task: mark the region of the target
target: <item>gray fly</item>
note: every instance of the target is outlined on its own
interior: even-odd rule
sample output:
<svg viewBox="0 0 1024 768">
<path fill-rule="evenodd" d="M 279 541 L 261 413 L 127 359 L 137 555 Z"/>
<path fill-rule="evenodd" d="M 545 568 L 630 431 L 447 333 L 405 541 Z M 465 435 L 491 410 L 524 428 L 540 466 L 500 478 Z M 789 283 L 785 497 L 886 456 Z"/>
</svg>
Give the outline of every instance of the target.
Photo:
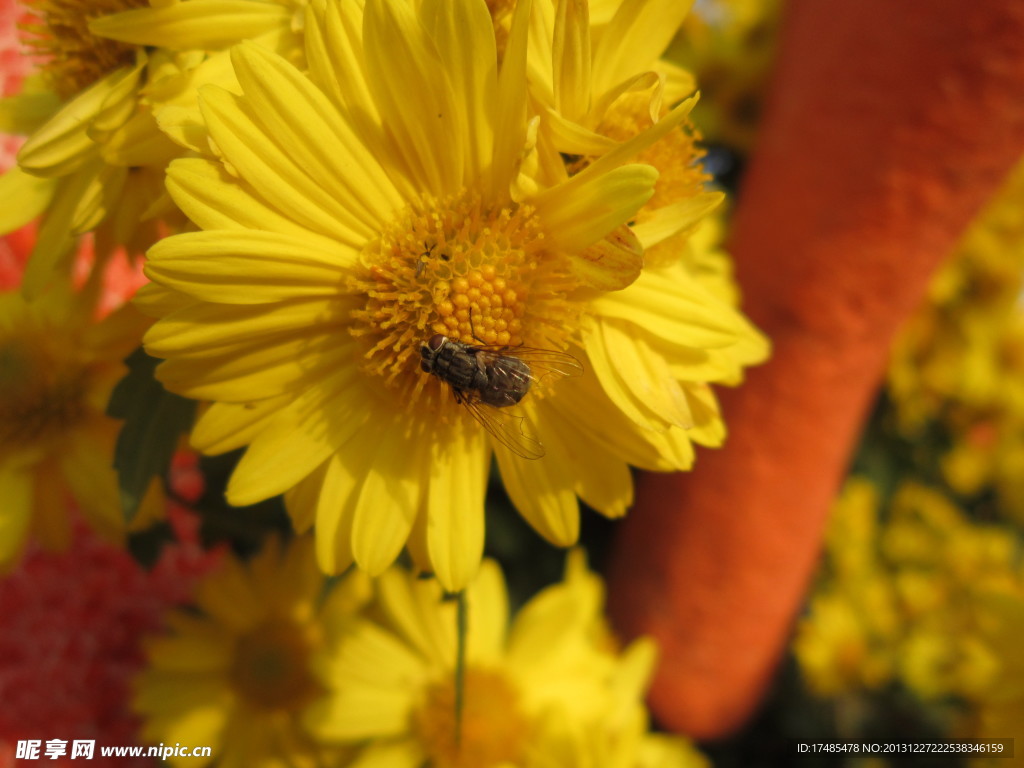
<svg viewBox="0 0 1024 768">
<path fill-rule="evenodd" d="M 571 355 L 553 350 L 468 344 L 437 333 L 420 346 L 422 370 L 439 378 L 450 386 L 457 402 L 465 406 L 479 423 L 500 443 L 523 458 L 534 459 L 544 456 L 544 448 L 537 439 L 522 430 L 524 417 L 509 410 L 524 398 L 537 381 L 551 376 L 564 377 L 581 375 L 584 367 Z"/>
</svg>

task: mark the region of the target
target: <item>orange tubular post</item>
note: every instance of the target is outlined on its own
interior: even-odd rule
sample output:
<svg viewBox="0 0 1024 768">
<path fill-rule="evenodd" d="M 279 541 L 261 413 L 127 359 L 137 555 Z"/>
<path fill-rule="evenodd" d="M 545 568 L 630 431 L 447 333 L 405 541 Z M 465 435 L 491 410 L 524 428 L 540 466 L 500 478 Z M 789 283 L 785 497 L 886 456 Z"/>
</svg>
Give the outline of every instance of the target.
<svg viewBox="0 0 1024 768">
<path fill-rule="evenodd" d="M 721 393 L 730 436 L 723 450 L 701 452 L 693 474 L 647 475 L 640 480 L 636 507 L 621 527 L 611 563 L 610 602 L 613 619 L 624 635 L 652 634 L 661 644 L 662 658 L 651 698 L 655 715 L 665 726 L 702 738 L 720 737 L 739 727 L 756 706 L 784 648 L 818 558 L 826 518 L 867 409 L 877 389 L 894 332 L 922 298 L 928 278 L 1024 150 L 1024 4 L 1019 0 L 790 0 L 780 56 L 756 152 L 740 196 L 732 246 L 749 316 L 774 340 L 774 357 L 738 389 Z"/>
</svg>

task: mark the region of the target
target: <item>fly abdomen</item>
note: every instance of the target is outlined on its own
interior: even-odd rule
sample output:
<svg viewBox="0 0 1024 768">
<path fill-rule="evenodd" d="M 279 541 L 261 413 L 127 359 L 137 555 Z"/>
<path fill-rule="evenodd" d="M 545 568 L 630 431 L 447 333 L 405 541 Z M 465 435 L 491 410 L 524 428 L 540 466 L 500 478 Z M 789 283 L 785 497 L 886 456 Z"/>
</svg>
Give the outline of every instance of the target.
<svg viewBox="0 0 1024 768">
<path fill-rule="evenodd" d="M 500 356 L 483 365 L 487 383 L 478 390 L 483 403 L 497 407 L 505 407 L 517 404 L 528 392 L 532 381 L 530 366 L 523 361 L 511 356 Z"/>
</svg>

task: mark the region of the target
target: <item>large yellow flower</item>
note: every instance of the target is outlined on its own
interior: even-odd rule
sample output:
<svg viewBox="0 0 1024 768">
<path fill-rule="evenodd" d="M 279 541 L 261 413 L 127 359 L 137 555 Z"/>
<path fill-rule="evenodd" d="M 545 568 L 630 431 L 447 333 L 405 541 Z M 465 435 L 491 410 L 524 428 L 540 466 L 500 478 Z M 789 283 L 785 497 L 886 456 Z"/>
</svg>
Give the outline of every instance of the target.
<svg viewBox="0 0 1024 768">
<path fill-rule="evenodd" d="M 633 499 L 628 463 L 661 471 L 688 467 L 693 459 L 692 437 L 712 442 L 722 437 L 707 379 L 738 379 L 741 364 L 763 356 L 766 345 L 742 317 L 711 295 L 642 271 L 642 253 L 627 226 L 654 192 L 655 168 L 627 162 L 678 126 L 692 104 L 686 102 L 571 175 L 552 181 L 528 177 L 533 134 L 528 118 L 525 69 L 530 3 L 518 4 L 500 67 L 492 21 L 483 0 L 413 4 L 393 0 L 312 4 L 305 28 L 309 77 L 258 45 L 244 44 L 231 52 L 242 95 L 211 87 L 200 94 L 214 157 L 175 160 L 167 184 L 177 204 L 204 231 L 167 238 L 151 250 L 146 272 L 156 284 L 141 301 L 160 320 L 146 336 L 147 350 L 166 359 L 157 373 L 170 390 L 214 401 L 193 432 L 196 446 L 213 454 L 249 445 L 227 488 L 231 503 L 248 504 L 281 492 L 300 531 L 316 525 L 319 561 L 331 573 L 355 563 L 373 573 L 383 572 L 407 542 L 416 561 L 453 591 L 469 583 L 481 559 L 485 481 L 492 452 L 517 509 L 551 542 L 568 546 L 578 538 L 578 497 L 607 515 L 622 515 Z M 474 350 L 484 343 L 515 357 L 529 348 L 572 354 L 587 373 L 571 380 L 542 379 L 523 397 L 517 418 L 488 407 L 504 440 L 485 430 L 439 377 L 421 370 L 421 346 L 437 334 Z M 544 458 L 528 459 L 508 444 L 523 446 L 526 433 L 543 445 Z"/>
<path fill-rule="evenodd" d="M 292 21 L 298 10 L 285 4 L 240 0 L 229 4 L 208 0 L 148 5 L 146 0 L 35 0 L 31 4 L 36 19 L 26 26 L 26 43 L 39 55 L 40 69 L 19 95 L 0 101 L 0 129 L 29 136 L 18 155 L 18 166 L 0 179 L 0 193 L 6 201 L 0 219 L 0 231 L 9 232 L 42 215 L 42 225 L 25 278 L 25 290 L 34 296 L 59 272 L 68 268 L 78 234 L 96 231 L 95 250 L 101 262 L 120 246 L 138 254 L 154 242 L 181 217 L 167 197 L 162 183 L 167 163 L 183 150 L 158 128 L 156 114 L 162 108 L 195 109 L 195 89 L 200 82 L 223 80 L 224 65 L 207 52 L 253 36 L 286 52 L 302 51 Z"/>
<path fill-rule="evenodd" d="M 0 294 L 0 521 L 0 569 L 16 561 L 27 538 L 32 537 L 53 548 L 65 547 L 70 540 L 70 524 L 67 514 L 70 498 L 97 531 L 117 540 L 125 530 L 115 472 L 112 466 L 114 447 L 120 423 L 104 414 L 112 387 L 126 371 L 122 361 L 137 344 L 146 322 L 132 307 L 124 307 L 98 322 L 94 318 L 93 291 L 74 293 L 66 281 L 58 282 L 31 304 L 18 291 Z M 137 527 L 150 523 L 162 503 L 154 489 L 134 523 Z"/>
<path fill-rule="evenodd" d="M 301 725 L 302 712 L 326 693 L 314 675 L 314 660 L 327 649 L 333 636 L 342 631 L 371 594 L 364 575 L 355 572 L 329 589 L 315 563 L 312 541 L 306 536 L 283 546 L 273 538 L 246 564 L 231 556 L 196 588 L 196 604 L 200 612 L 176 610 L 168 615 L 169 634 L 150 639 L 147 651 L 149 665 L 137 679 L 135 709 L 144 716 L 143 737 L 152 743 L 209 746 L 218 766 L 245 768 L 311 768 L 342 764 L 343 751 L 319 741 Z M 171 758 L 173 765 L 199 765 L 193 757 Z"/>
<path fill-rule="evenodd" d="M 487 560 L 466 593 L 466 655 L 461 692 L 456 675 L 456 604 L 444 600 L 440 585 L 394 568 L 377 579 L 377 604 L 330 648 L 318 670 L 329 693 L 307 712 L 307 726 L 322 739 L 362 745 L 354 764 L 364 768 L 557 768 L 638 768 L 702 766 L 701 758 L 685 741 L 651 736 L 642 700 L 654 663 L 653 645 L 640 639 L 620 653 L 603 617 L 603 583 L 587 570 L 581 552 L 571 552 L 565 581 L 545 589 L 522 608 L 510 624 L 508 617 L 508 600 L 500 567 Z M 680 761 L 658 763 L 670 755 Z M 461 718 L 455 713 L 461 699 Z"/>
</svg>

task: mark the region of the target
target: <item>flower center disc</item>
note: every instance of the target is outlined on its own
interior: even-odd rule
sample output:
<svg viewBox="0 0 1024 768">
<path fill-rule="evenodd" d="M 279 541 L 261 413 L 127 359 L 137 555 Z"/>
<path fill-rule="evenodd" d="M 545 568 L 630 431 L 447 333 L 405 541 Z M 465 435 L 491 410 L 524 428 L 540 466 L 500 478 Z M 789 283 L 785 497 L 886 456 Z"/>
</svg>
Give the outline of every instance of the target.
<svg viewBox="0 0 1024 768">
<path fill-rule="evenodd" d="M 533 211 L 528 206 L 487 210 L 475 196 L 461 195 L 438 201 L 427 199 L 406 209 L 379 238 L 363 249 L 364 274 L 352 280 L 352 289 L 368 297 L 364 307 L 353 312 L 352 334 L 368 342 L 364 366 L 368 373 L 383 377 L 387 385 L 407 388 L 413 402 L 428 385 L 438 391 L 432 377 L 419 371 L 420 346 L 436 333 L 466 344 L 514 348 L 522 345 L 560 347 L 569 312 L 564 296 L 567 284 L 566 269 L 544 249 L 543 235 Z"/>
<path fill-rule="evenodd" d="M 84 369 L 73 364 L 54 362 L 67 357 L 55 354 L 46 338 L 41 335 L 37 338 L 22 338 L 0 339 L 0 446 L 24 447 L 56 438 L 63 434 L 85 415 L 84 393 L 88 376 Z"/>
<path fill-rule="evenodd" d="M 69 98 L 118 68 L 134 63 L 136 46 L 95 36 L 88 29 L 89 20 L 134 8 L 148 7 L 148 0 L 27 0 L 36 18 L 22 24 L 23 42 L 43 59 L 46 74 L 50 84 L 62 99 Z"/>
<path fill-rule="evenodd" d="M 230 678 L 236 689 L 249 702 L 266 710 L 291 709 L 301 707 L 317 694 L 318 686 L 310 671 L 310 640 L 299 627 L 283 621 L 271 621 L 260 626 L 239 640 L 230 672 Z"/>
<path fill-rule="evenodd" d="M 500 673 L 468 667 L 464 677 L 464 697 L 460 729 L 456 724 L 454 678 L 430 686 L 421 705 L 413 714 L 414 728 L 425 750 L 432 759 L 432 764 L 446 768 L 489 768 L 502 764 L 517 763 L 521 759 L 529 725 L 519 709 L 518 692 Z"/>
</svg>

